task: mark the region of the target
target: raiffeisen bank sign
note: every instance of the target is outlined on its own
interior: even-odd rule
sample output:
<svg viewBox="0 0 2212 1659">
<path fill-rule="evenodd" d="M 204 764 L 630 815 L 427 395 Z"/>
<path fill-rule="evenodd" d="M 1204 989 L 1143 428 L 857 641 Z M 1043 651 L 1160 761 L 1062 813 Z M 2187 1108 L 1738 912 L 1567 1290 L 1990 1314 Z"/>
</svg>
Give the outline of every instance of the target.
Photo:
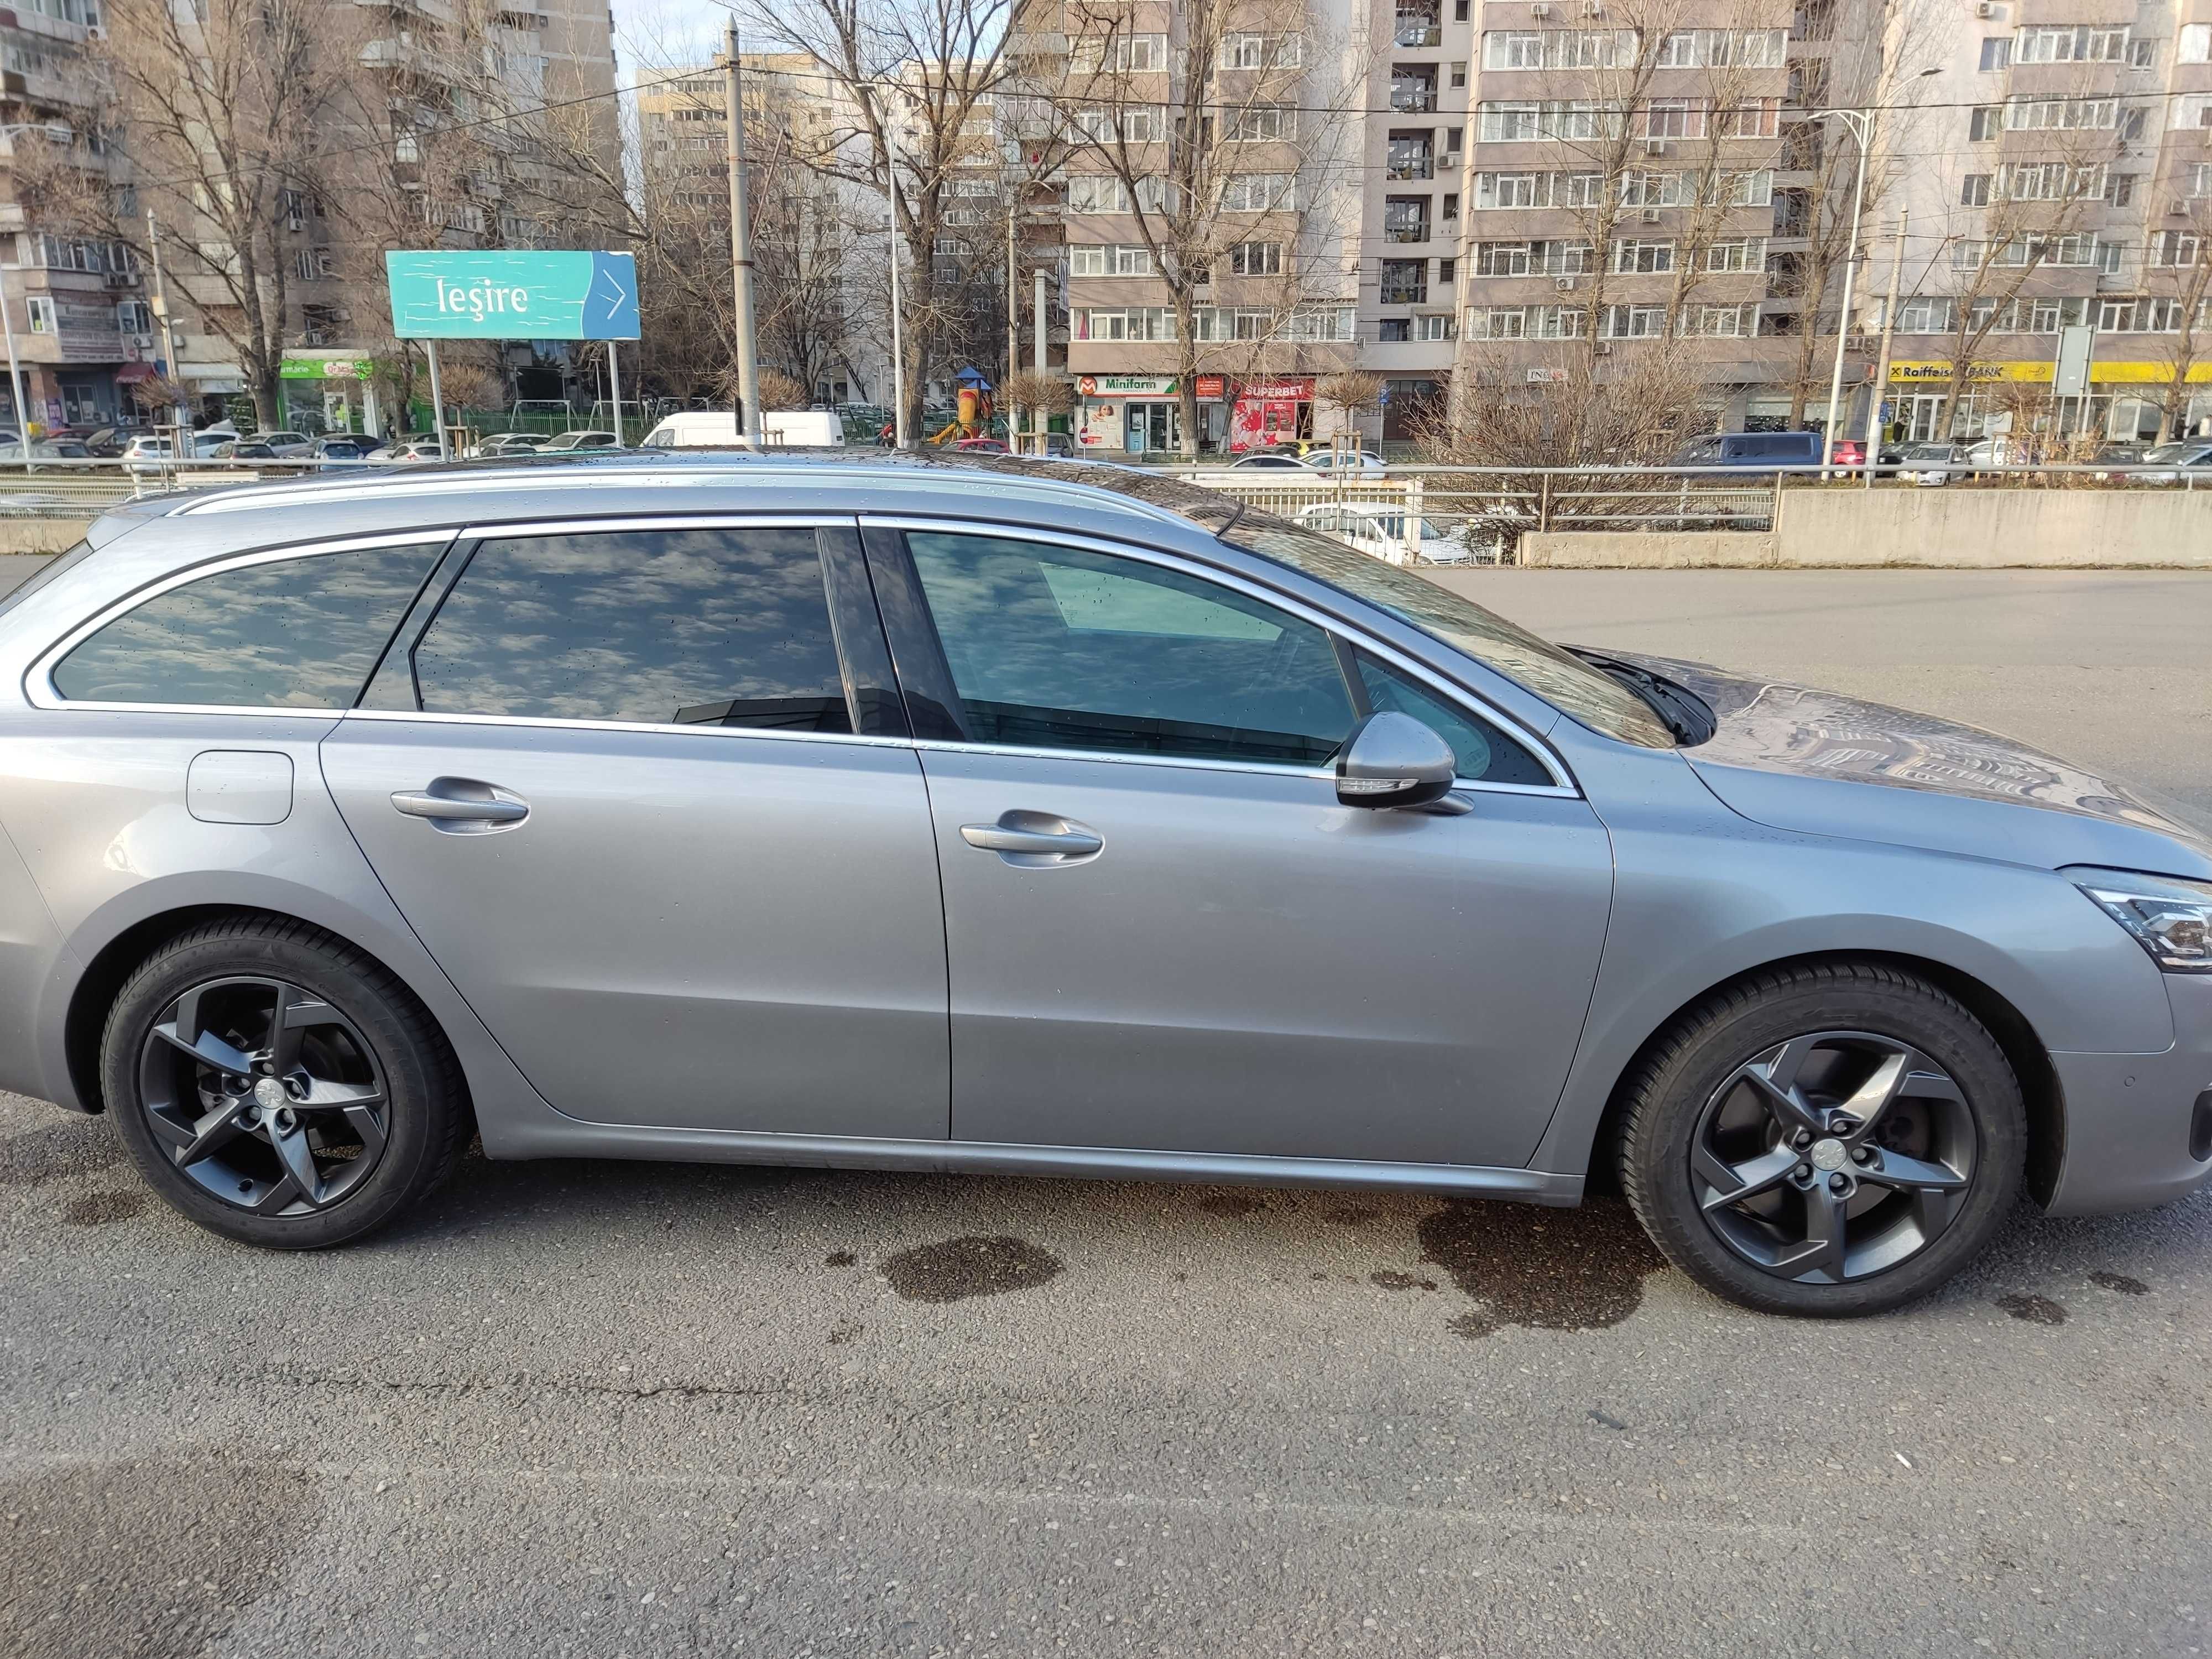
<svg viewBox="0 0 2212 1659">
<path fill-rule="evenodd" d="M 395 337 L 428 340 L 463 338 L 635 340 L 640 335 L 635 263 L 631 254 L 605 252 L 507 250 L 458 251 L 395 251 L 386 254 Z"/>
</svg>

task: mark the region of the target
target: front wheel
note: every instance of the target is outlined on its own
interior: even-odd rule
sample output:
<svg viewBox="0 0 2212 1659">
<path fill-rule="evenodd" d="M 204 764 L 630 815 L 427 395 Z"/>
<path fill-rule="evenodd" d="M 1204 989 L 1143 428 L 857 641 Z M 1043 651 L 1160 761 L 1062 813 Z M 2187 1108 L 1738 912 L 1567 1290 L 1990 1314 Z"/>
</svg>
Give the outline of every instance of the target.
<svg viewBox="0 0 2212 1659">
<path fill-rule="evenodd" d="M 133 1160 L 155 1192 L 191 1219 L 225 1237 L 269 1248 L 307 1249 L 337 1244 L 376 1229 L 447 1178 L 466 1141 L 471 1115 L 454 1058 L 428 1014 L 388 970 L 342 941 L 303 924 L 270 918 L 237 918 L 195 929 L 161 946 L 125 983 L 109 1014 L 102 1048 L 104 1097 Z"/>
<path fill-rule="evenodd" d="M 1756 1310 L 1819 1316 L 1850 1316 L 1884 1311 L 1930 1293 L 1981 1250 L 2017 1200 L 2023 1179 L 2027 1128 L 2021 1088 L 2000 1047 L 1970 1012 L 1936 986 L 1879 964 L 1842 963 L 1771 970 L 1739 983 L 1691 1011 L 1656 1047 L 1630 1085 L 1621 1152 L 1622 1182 L 1638 1218 L 1674 1264 L 1720 1295 Z"/>
</svg>

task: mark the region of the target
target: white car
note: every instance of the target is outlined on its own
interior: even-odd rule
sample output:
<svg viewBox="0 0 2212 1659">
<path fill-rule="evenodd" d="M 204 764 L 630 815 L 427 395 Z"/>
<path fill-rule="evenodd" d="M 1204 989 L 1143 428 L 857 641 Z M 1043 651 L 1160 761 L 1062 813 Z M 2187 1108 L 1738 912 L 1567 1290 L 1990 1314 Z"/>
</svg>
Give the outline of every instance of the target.
<svg viewBox="0 0 2212 1659">
<path fill-rule="evenodd" d="M 1931 441 L 1910 445 L 1899 453 L 1895 476 L 1905 482 L 1925 487 L 1944 487 L 1966 476 L 1961 470 L 1972 453 L 1957 445 Z"/>
<path fill-rule="evenodd" d="M 1301 458 L 1302 464 L 1312 470 L 1325 475 L 1365 478 L 1381 477 L 1387 475 L 1387 468 L 1381 457 L 1374 452 L 1366 450 L 1335 451 L 1325 448 L 1315 448 Z"/>
<path fill-rule="evenodd" d="M 1394 563 L 1407 562 L 1409 550 L 1424 563 L 1454 564 L 1471 562 L 1474 556 L 1467 544 L 1464 531 L 1448 531 L 1426 516 L 1416 520 L 1416 534 L 1409 549 L 1407 510 L 1397 507 L 1348 503 L 1324 503 L 1304 509 L 1294 515 L 1295 523 L 1334 537 L 1359 550 Z"/>
</svg>

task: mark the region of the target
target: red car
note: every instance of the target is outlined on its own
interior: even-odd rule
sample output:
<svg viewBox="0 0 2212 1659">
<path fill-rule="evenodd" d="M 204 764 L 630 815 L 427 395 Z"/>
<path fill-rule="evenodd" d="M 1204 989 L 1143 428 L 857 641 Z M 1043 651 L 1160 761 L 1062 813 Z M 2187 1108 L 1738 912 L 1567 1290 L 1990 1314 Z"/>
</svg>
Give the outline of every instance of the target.
<svg viewBox="0 0 2212 1659">
<path fill-rule="evenodd" d="M 953 447 L 959 452 L 978 453 L 1005 454 L 1010 453 L 1006 442 L 997 438 L 979 436 L 960 440 Z"/>
<path fill-rule="evenodd" d="M 1867 460 L 1865 443 L 1859 440 L 1838 438 L 1834 441 L 1831 453 L 1832 464 L 1840 466 L 1863 466 Z"/>
</svg>

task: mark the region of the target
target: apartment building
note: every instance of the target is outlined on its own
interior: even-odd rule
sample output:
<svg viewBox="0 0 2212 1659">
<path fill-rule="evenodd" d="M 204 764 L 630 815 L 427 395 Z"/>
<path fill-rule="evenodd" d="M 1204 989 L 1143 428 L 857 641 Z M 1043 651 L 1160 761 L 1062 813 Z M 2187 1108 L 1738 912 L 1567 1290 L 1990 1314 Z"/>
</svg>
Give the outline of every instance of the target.
<svg viewBox="0 0 2212 1659">
<path fill-rule="evenodd" d="M 1884 204 L 1876 278 L 1884 286 L 1894 264 L 1901 295 L 1887 393 L 1893 419 L 1913 437 L 1936 437 L 1949 402 L 1951 434 L 1972 434 L 2010 422 L 2133 441 L 2212 422 L 2212 4 L 2186 0 L 2171 7 L 2117 0 L 1956 0 L 1941 52 L 1942 106 L 1919 112 L 1901 134 L 1911 145 L 1893 203 Z M 2087 390 L 2061 398 L 2053 380 L 2063 329 L 2091 330 Z M 1910 211 L 1910 227 L 1901 251 L 1893 238 L 1892 206 Z M 1963 396 L 1951 397 L 1956 362 L 1965 363 Z M 1863 326 L 1879 326 L 1877 305 Z"/>
<path fill-rule="evenodd" d="M 1687 370 L 1721 423 L 1732 428 L 1784 425 L 1806 362 L 1808 264 L 1826 255 L 1838 273 L 1841 259 L 1820 234 L 1820 200 L 1855 141 L 1800 114 L 1831 97 L 1838 34 L 1861 61 L 1879 52 L 1879 24 L 1866 12 L 1840 21 L 1832 5 L 1713 4 L 1705 0 L 1491 0 L 1474 44 L 1459 267 L 1462 307 L 1455 373 L 1506 386 L 1561 380 L 1595 360 L 1661 349 Z M 1819 311 L 1832 319 L 1838 296 L 1833 282 L 1819 286 Z"/>
<path fill-rule="evenodd" d="M 1274 0 L 1192 7 L 1177 0 L 1044 0 L 1023 9 L 1009 46 L 1013 76 L 1007 101 L 1027 124 L 1027 153 L 1061 207 L 1068 334 L 1066 364 L 1078 393 L 1073 434 L 1083 453 L 1144 453 L 1181 450 L 1190 418 L 1200 450 L 1240 449 L 1317 435 L 1345 418 L 1320 395 L 1325 377 L 1358 366 L 1362 197 L 1371 49 L 1365 8 Z"/>
<path fill-rule="evenodd" d="M 102 22 L 96 0 L 27 0 L 0 15 L 0 229 L 10 233 L 14 267 L 0 276 L 0 303 L 4 305 L 27 409 L 17 410 L 12 387 L 0 376 L 0 424 L 17 430 L 23 417 L 47 429 L 67 423 L 105 426 L 133 410 L 132 390 L 157 374 L 155 330 L 136 256 L 124 243 L 52 234 L 39 225 L 23 204 L 60 173 L 73 191 L 127 192 L 131 166 L 96 120 L 97 94 L 82 50 Z"/>
<path fill-rule="evenodd" d="M 854 142 L 859 125 L 836 84 L 802 52 L 744 52 L 741 58 L 741 86 L 746 114 L 757 277 L 796 288 L 801 296 L 835 297 L 830 310 L 863 320 L 850 340 L 813 365 L 778 359 L 775 329 L 760 343 L 763 366 L 811 380 L 811 395 L 823 404 L 889 398 L 888 312 L 880 256 L 871 258 L 860 246 L 865 228 L 884 221 L 881 198 L 817 166 Z M 726 240 L 728 198 L 726 94 L 723 58 L 703 64 L 653 70 L 641 77 L 635 94 L 643 173 L 674 212 L 702 216 Z"/>
</svg>

